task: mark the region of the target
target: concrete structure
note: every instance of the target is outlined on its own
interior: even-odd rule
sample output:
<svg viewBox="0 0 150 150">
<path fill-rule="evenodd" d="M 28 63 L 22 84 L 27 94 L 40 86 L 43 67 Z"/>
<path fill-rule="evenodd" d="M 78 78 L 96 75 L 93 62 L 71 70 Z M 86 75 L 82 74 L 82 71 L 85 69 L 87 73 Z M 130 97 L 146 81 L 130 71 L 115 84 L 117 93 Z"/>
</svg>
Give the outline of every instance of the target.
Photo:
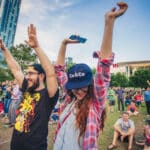
<svg viewBox="0 0 150 150">
<path fill-rule="evenodd" d="M 111 69 L 111 73 L 115 73 L 120 72 L 124 74 L 128 77 L 132 75 L 133 75 L 134 72 L 139 69 L 150 69 L 150 60 L 146 60 L 142 61 L 137 61 L 123 62 L 119 62 L 115 64 L 114 63 Z"/>
</svg>

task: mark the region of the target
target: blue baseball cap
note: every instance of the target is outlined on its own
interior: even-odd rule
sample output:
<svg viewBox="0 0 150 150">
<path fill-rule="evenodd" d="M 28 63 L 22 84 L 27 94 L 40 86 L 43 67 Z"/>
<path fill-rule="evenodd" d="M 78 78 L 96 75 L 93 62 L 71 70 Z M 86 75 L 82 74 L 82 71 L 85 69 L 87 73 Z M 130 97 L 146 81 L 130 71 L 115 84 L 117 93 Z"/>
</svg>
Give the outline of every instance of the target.
<svg viewBox="0 0 150 150">
<path fill-rule="evenodd" d="M 84 64 L 78 64 L 74 65 L 69 69 L 67 74 L 68 78 L 68 80 L 65 86 L 67 90 L 72 89 L 76 89 L 85 87 L 91 84 L 92 84 L 93 79 L 92 76 L 92 71 L 88 65 Z"/>
</svg>

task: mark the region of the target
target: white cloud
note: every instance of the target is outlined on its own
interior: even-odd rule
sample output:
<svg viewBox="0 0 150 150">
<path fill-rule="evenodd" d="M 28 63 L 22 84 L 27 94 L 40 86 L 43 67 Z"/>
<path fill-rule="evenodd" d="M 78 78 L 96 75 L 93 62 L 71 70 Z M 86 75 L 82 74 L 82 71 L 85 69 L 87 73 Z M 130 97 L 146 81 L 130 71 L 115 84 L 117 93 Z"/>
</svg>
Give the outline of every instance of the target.
<svg viewBox="0 0 150 150">
<path fill-rule="evenodd" d="M 49 0 L 49 6 L 48 4 L 49 10 L 57 10 L 61 8 L 61 9 L 69 7 L 75 5 L 77 3 L 78 3 L 79 0 L 74 1 L 76 0 Z"/>
<path fill-rule="evenodd" d="M 29 11 L 30 13 L 32 9 L 32 4 L 30 0 L 24 0 L 26 1 L 22 1 L 21 5 L 21 9 L 20 14 L 23 15 L 29 15 Z"/>
<path fill-rule="evenodd" d="M 78 3 L 79 1 L 80 0 L 73 1 L 75 0 L 49 0 L 45 1 L 37 0 L 23 0 L 21 6 L 22 11 L 21 12 L 22 15 L 29 15 L 29 12 L 32 16 L 34 13 L 34 12 L 38 10 L 41 13 L 43 13 L 47 11 L 54 11 L 65 8 L 72 6 Z"/>
<path fill-rule="evenodd" d="M 39 0 L 23 0 L 22 3 L 16 34 L 15 42 L 15 46 L 17 44 L 23 43 L 27 38 L 27 26 L 31 23 L 35 24 L 37 28 L 38 38 L 39 41 L 42 48 L 51 60 L 56 60 L 57 54 L 62 40 L 68 36 L 73 32 L 74 34 L 74 27 L 69 26 L 68 27 L 66 23 L 70 18 L 70 13 L 69 13 L 63 8 L 67 8 L 77 4 L 79 1 L 81 2 L 82 0 L 75 0 L 77 1 L 71 0 L 47 0 L 47 2 Z M 72 50 L 68 50 L 67 55 L 68 57 L 68 53 L 72 58 L 74 55 L 77 55 L 79 59 L 83 59 L 83 57 L 79 57 L 80 53 L 79 47 L 82 49 L 82 46 L 70 46 L 69 48 Z M 61 13 L 57 14 L 57 13 L 61 8 Z M 78 59 L 74 59 L 75 62 L 78 62 Z M 85 44 L 83 47 L 85 48 Z"/>
<path fill-rule="evenodd" d="M 56 58 L 60 44 L 62 39 L 72 34 L 79 34 L 84 36 L 88 38 L 87 44 L 76 46 L 69 46 L 67 52 L 67 56 L 73 57 L 74 61 L 78 63 L 79 62 L 86 62 L 90 64 L 95 62 L 91 57 L 93 50 L 97 50 L 100 46 L 100 42 L 102 37 L 103 32 L 104 18 L 104 11 L 108 9 L 110 4 L 108 1 L 90 1 L 87 4 L 87 0 L 22 0 L 22 3 L 17 28 L 15 41 L 15 45 L 23 42 L 27 37 L 27 26 L 31 23 L 35 24 L 37 28 L 38 34 L 38 38 L 40 42 L 41 46 L 46 53 L 52 60 L 56 60 Z M 123 54 L 134 49 L 138 53 L 139 49 L 147 49 L 148 46 L 146 41 L 149 40 L 143 40 L 139 39 L 143 48 L 136 47 L 137 41 L 135 37 L 131 40 L 127 34 L 125 36 L 125 31 L 121 29 L 127 24 L 130 24 L 130 26 L 126 26 L 126 31 L 131 31 L 130 35 L 134 35 L 134 37 L 137 32 L 137 37 L 141 37 L 141 33 L 134 31 L 139 31 L 135 23 L 131 23 L 131 17 L 135 15 L 133 11 L 130 15 L 131 7 L 135 9 L 135 5 L 131 5 L 130 10 L 116 24 L 115 28 L 118 33 L 114 32 L 113 43 L 113 49 L 117 52 L 118 49 L 119 54 L 116 54 L 116 60 L 131 59 L 131 54 Z M 141 28 L 146 31 L 146 33 L 149 33 L 149 28 L 144 28 L 144 26 Z M 84 53 L 81 57 L 81 51 L 87 51 Z M 144 32 L 143 37 L 145 38 L 147 34 Z M 118 37 L 117 33 L 120 35 L 118 39 L 115 38 Z M 139 59 L 144 56 L 139 55 Z M 129 29 L 133 26 L 134 30 Z M 126 41 L 126 45 L 124 45 L 124 41 Z M 128 20 L 122 21 L 125 19 L 130 19 Z M 143 21 L 140 23 L 143 25 Z M 137 55 L 134 59 L 137 58 L 138 54 Z M 131 41 L 133 44 L 131 45 Z"/>
</svg>

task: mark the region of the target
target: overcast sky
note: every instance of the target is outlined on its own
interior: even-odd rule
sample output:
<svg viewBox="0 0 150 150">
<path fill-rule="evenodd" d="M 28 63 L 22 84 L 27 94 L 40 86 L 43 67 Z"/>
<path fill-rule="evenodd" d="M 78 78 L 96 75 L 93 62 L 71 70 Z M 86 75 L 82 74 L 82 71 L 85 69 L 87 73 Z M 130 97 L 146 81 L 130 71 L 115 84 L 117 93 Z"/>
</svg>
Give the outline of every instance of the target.
<svg viewBox="0 0 150 150">
<path fill-rule="evenodd" d="M 31 22 L 37 27 L 38 37 L 41 46 L 50 59 L 54 61 L 56 59 L 60 44 L 63 39 L 70 36 L 72 34 L 78 34 L 88 39 L 85 44 L 80 44 L 72 45 L 68 46 L 67 51 L 67 56 L 73 57 L 73 61 L 77 63 L 86 63 L 93 67 L 96 61 L 92 57 L 92 52 L 99 49 L 102 38 L 104 25 L 104 14 L 113 7 L 116 6 L 116 0 L 22 0 L 21 8 L 19 17 L 18 22 L 15 40 L 15 45 L 22 43 L 27 39 L 27 27 Z M 115 62 L 134 61 L 146 60 L 150 60 L 150 11 L 149 13 L 150 5 L 150 0 L 124 0 L 128 3 L 129 7 L 126 13 L 115 22 L 113 38 L 113 50 L 115 53 Z"/>
</svg>

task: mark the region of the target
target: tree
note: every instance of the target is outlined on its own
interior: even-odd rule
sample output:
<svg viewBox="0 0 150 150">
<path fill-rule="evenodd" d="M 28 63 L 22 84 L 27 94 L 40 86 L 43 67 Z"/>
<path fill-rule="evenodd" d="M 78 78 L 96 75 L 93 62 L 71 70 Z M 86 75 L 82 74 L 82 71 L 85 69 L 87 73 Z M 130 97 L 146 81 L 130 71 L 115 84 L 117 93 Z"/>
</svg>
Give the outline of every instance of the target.
<svg viewBox="0 0 150 150">
<path fill-rule="evenodd" d="M 112 74 L 111 79 L 110 86 L 113 86 L 118 87 L 116 86 L 127 87 L 128 85 L 128 79 L 124 74 L 118 73 L 116 74 Z"/>
<path fill-rule="evenodd" d="M 11 47 L 10 50 L 11 53 L 16 60 L 19 64 L 20 65 L 22 70 L 23 70 L 29 65 L 33 63 L 37 63 L 37 57 L 35 53 L 33 53 L 33 51 L 28 45 L 24 44 L 20 44 L 20 45 L 15 46 L 17 47 Z M 5 60 L 1 59 L 3 60 L 0 60 L 0 81 L 10 80 L 13 79 L 13 75 L 11 73 L 10 69 L 8 68 L 6 63 Z"/>
<path fill-rule="evenodd" d="M 129 85 L 131 86 L 144 88 L 144 87 L 148 86 L 147 81 L 148 80 L 150 80 L 150 70 L 142 69 L 138 69 L 140 70 L 135 71 L 133 77 L 132 75 L 129 79 Z"/>
<path fill-rule="evenodd" d="M 74 65 L 76 64 L 72 62 L 68 63 L 67 61 L 66 65 L 66 69 L 68 72 L 68 69 Z"/>
<path fill-rule="evenodd" d="M 11 46 L 10 51 L 16 60 L 20 65 L 23 70 L 29 65 L 33 63 L 37 63 L 37 57 L 35 53 L 33 51 L 28 45 L 24 44 L 19 44 L 21 45 L 17 45 L 16 47 L 12 47 Z"/>
<path fill-rule="evenodd" d="M 0 68 L 4 66 L 6 66 L 6 61 L 5 63 L 4 59 L 0 59 Z"/>
<path fill-rule="evenodd" d="M 3 81 L 8 80 L 12 80 L 13 79 L 13 75 L 11 73 L 10 69 L 8 69 L 7 65 L 4 59 L 3 60 L 3 56 L 0 60 L 0 82 Z"/>
<path fill-rule="evenodd" d="M 96 68 L 92 68 L 92 72 L 94 76 L 96 73 Z"/>
<path fill-rule="evenodd" d="M 8 80 L 12 80 L 13 78 L 13 77 L 9 69 L 4 68 L 0 68 L 0 82 L 3 81 Z"/>
</svg>

